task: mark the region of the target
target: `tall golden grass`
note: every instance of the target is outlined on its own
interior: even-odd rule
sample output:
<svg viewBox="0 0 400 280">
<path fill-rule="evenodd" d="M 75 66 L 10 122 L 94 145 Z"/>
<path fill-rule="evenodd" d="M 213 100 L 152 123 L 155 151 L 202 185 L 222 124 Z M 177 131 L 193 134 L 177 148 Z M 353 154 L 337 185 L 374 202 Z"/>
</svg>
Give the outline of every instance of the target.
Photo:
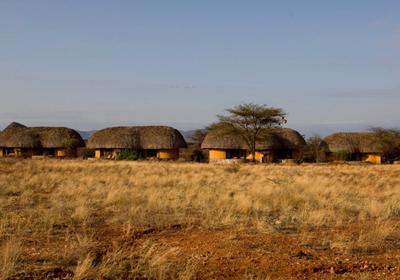
<svg viewBox="0 0 400 280">
<path fill-rule="evenodd" d="M 160 279 L 165 278 L 193 279 L 200 268 L 189 259 L 184 265 L 177 266 L 172 260 L 180 253 L 177 248 L 154 244 L 149 241 L 138 242 L 140 235 L 147 231 L 161 231 L 173 228 L 214 230 L 224 228 L 250 228 L 258 232 L 274 234 L 297 234 L 303 244 L 318 244 L 332 250 L 354 253 L 368 251 L 385 252 L 385 238 L 400 230 L 396 224 L 400 217 L 400 166 L 372 165 L 311 165 L 291 166 L 254 164 L 230 165 L 220 165 L 164 162 L 138 162 L 31 160 L 0 160 L 0 265 L 2 269 L 0 280 L 23 273 L 27 275 L 38 275 L 57 267 L 63 269 L 65 274 L 76 279 L 99 278 L 121 278 L 137 276 Z M 140 245 L 131 246 L 136 240 Z"/>
</svg>

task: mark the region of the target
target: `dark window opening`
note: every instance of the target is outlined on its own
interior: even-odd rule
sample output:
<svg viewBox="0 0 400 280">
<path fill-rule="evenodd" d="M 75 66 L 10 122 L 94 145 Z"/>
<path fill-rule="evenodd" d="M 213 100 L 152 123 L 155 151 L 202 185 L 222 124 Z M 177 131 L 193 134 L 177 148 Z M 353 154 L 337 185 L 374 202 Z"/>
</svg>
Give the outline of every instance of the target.
<svg viewBox="0 0 400 280">
<path fill-rule="evenodd" d="M 148 158 L 157 157 L 157 150 L 145 150 L 143 151 L 144 157 Z"/>
<path fill-rule="evenodd" d="M 226 158 L 229 159 L 235 159 L 244 158 L 246 155 L 246 151 L 244 150 L 237 149 L 233 150 L 227 150 L 226 154 Z"/>
</svg>

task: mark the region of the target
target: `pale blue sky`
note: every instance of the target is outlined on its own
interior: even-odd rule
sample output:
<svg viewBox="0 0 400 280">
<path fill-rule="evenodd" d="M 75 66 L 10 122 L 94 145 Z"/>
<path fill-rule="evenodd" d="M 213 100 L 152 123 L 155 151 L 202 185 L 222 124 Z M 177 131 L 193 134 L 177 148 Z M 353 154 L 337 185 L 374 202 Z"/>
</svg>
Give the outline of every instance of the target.
<svg viewBox="0 0 400 280">
<path fill-rule="evenodd" d="M 0 0 L 0 128 L 15 120 L 31 125 L 64 125 L 80 129 L 96 129 L 111 125 L 132 124 L 169 124 L 181 129 L 197 128 L 212 122 L 225 108 L 244 102 L 262 103 L 283 108 L 288 112 L 288 125 L 305 131 L 330 129 L 350 129 L 374 125 L 400 126 L 400 1 L 316 1 L 205 1 L 185 1 L 51 0 Z"/>
</svg>

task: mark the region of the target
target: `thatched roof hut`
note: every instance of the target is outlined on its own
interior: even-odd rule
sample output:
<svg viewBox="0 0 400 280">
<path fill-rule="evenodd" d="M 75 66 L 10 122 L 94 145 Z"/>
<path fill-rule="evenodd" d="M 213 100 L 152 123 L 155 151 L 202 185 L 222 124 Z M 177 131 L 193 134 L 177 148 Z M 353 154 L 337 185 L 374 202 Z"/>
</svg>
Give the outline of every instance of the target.
<svg viewBox="0 0 400 280">
<path fill-rule="evenodd" d="M 331 152 L 335 153 L 337 152 L 360 153 L 380 153 L 382 150 L 380 146 L 377 142 L 374 134 L 370 132 L 339 132 L 330 135 L 324 138 L 321 146 L 325 152 Z"/>
<path fill-rule="evenodd" d="M 186 143 L 183 137 L 179 131 L 171 127 L 163 126 L 135 126 L 131 127 L 115 127 L 103 129 L 96 132 L 89 138 L 87 147 L 93 149 L 177 149 L 186 147 Z"/>
<path fill-rule="evenodd" d="M 268 150 L 291 149 L 297 149 L 302 147 L 305 145 L 305 141 L 303 137 L 296 131 L 292 129 L 288 128 L 274 128 L 264 132 L 265 136 L 264 136 L 262 141 L 257 142 L 256 146 L 256 150 Z M 227 135 L 217 130 L 213 130 L 208 133 L 204 139 L 201 148 L 206 149 L 219 149 L 223 150 L 234 149 L 240 149 L 247 150 L 250 148 L 248 146 L 241 136 L 237 135 Z"/>
<path fill-rule="evenodd" d="M 89 138 L 87 143 L 87 147 L 93 149 L 101 148 L 114 149 L 140 149 L 140 138 L 138 129 L 135 127 L 111 127 L 113 128 L 108 128 L 100 130 L 96 132 Z"/>
<path fill-rule="evenodd" d="M 61 127 L 26 127 L 22 125 L 10 125 L 0 133 L 0 147 L 11 148 L 71 148 L 84 147 L 85 144 L 80 135 L 76 131 L 69 128 Z"/>
<path fill-rule="evenodd" d="M 237 135 L 226 135 L 215 130 L 207 133 L 201 145 L 202 150 L 203 149 L 223 149 L 221 150 L 230 149 L 248 149 L 248 147 L 246 143 L 242 138 L 241 136 Z"/>
</svg>

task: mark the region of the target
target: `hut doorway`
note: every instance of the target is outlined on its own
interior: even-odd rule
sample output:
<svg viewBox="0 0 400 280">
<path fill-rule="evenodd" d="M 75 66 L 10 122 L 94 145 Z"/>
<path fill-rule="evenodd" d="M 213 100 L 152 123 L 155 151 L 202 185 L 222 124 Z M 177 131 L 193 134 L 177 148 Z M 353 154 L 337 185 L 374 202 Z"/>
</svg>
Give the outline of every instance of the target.
<svg viewBox="0 0 400 280">
<path fill-rule="evenodd" d="M 4 156 L 15 156 L 15 152 L 13 148 L 5 148 L 3 152 L 4 154 Z"/>
<path fill-rule="evenodd" d="M 143 153 L 145 158 L 157 158 L 157 150 L 149 149 L 145 149 Z"/>
<path fill-rule="evenodd" d="M 283 150 L 278 150 L 277 153 L 277 160 L 287 159 L 291 159 L 292 158 L 292 154 L 291 150 L 285 150 L 281 149 Z"/>
<path fill-rule="evenodd" d="M 41 149 L 33 149 L 32 154 L 32 156 L 38 156 L 45 155 L 45 151 Z"/>
<path fill-rule="evenodd" d="M 226 151 L 226 159 L 238 159 L 245 158 L 246 156 L 246 152 L 245 150 L 237 149 L 231 149 Z"/>
</svg>

